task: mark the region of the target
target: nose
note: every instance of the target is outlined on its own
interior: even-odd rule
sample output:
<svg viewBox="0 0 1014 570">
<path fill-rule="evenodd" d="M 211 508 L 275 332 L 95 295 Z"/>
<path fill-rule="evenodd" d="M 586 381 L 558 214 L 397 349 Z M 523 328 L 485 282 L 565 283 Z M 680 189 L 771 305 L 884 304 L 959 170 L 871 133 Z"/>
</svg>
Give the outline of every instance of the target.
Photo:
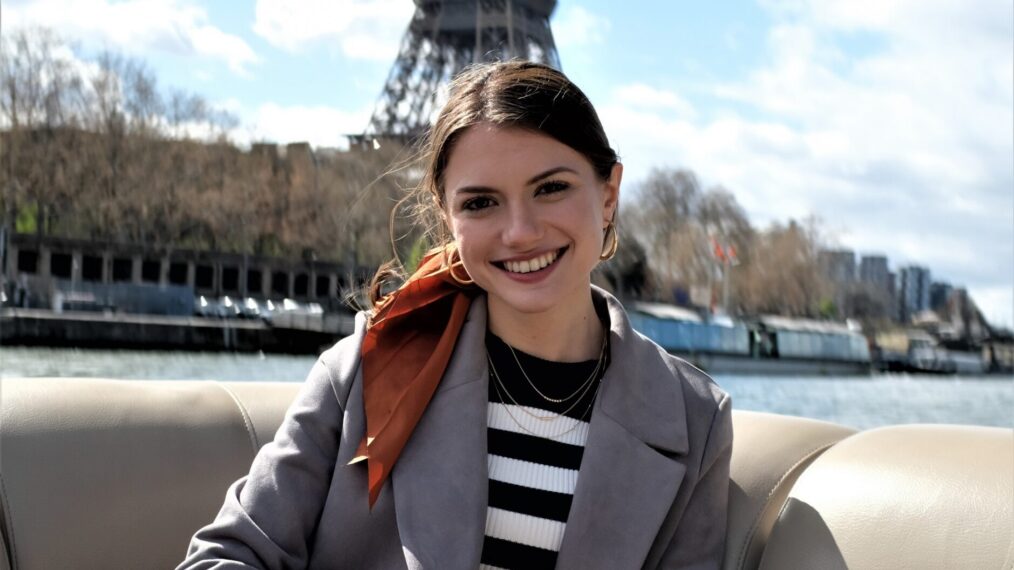
<svg viewBox="0 0 1014 570">
<path fill-rule="evenodd" d="M 523 250 L 536 245 L 543 236 L 543 227 L 534 209 L 529 204 L 516 204 L 508 211 L 508 218 L 502 232 L 502 240 L 505 245 L 514 249 Z"/>
</svg>

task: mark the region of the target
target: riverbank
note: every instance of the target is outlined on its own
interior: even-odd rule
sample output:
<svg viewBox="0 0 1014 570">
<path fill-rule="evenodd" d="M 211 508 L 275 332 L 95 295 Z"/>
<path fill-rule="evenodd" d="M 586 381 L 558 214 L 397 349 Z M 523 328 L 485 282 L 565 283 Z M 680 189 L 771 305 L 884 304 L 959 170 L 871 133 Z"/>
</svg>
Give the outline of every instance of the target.
<svg viewBox="0 0 1014 570">
<path fill-rule="evenodd" d="M 354 318 L 350 315 L 332 314 L 316 319 L 287 319 L 286 326 L 258 319 L 224 319 L 186 316 L 140 315 L 107 312 L 75 311 L 58 312 L 42 309 L 6 309 L 0 310 L 0 345 L 167 350 L 263 352 L 274 353 L 313 354 L 351 332 Z"/>
</svg>

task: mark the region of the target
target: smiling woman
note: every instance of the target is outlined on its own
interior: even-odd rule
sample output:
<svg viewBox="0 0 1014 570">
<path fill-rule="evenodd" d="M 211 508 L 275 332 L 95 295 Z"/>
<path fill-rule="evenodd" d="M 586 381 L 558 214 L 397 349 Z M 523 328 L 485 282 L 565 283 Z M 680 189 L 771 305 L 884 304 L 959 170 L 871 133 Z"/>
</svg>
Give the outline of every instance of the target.
<svg viewBox="0 0 1014 570">
<path fill-rule="evenodd" d="M 596 319 L 591 297 L 590 275 L 602 255 L 606 230 L 611 224 L 616 209 L 622 165 L 614 164 L 607 180 L 600 180 L 589 161 L 576 151 L 550 137 L 526 129 L 481 123 L 469 128 L 459 138 L 444 175 L 446 214 L 454 242 L 466 271 L 486 293 L 491 331 L 527 352 L 547 359 L 576 361 L 595 356 L 602 327 L 590 326 Z"/>
<path fill-rule="evenodd" d="M 724 548 L 732 431 L 729 398 L 707 376 L 633 331 L 619 301 L 591 284 L 591 270 L 617 250 L 615 219 L 623 170 L 587 97 L 558 71 L 533 63 L 509 62 L 472 67 L 457 78 L 424 147 L 425 177 L 416 192 L 424 196 L 437 227 L 433 249 L 398 289 L 384 296 L 375 280 L 372 311 L 359 315 L 356 332 L 322 355 L 272 443 L 260 450 L 248 475 L 230 487 L 218 518 L 194 536 L 183 568 L 206 568 L 225 560 L 269 568 L 718 568 Z"/>
</svg>

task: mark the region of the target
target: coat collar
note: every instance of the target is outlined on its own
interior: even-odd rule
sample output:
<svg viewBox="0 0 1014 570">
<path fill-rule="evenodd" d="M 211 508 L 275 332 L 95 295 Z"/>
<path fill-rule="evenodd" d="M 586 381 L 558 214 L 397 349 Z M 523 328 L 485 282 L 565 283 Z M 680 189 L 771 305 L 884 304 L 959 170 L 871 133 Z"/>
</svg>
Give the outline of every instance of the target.
<svg viewBox="0 0 1014 570">
<path fill-rule="evenodd" d="M 681 378 L 662 349 L 633 330 L 619 300 L 597 288 L 593 288 L 595 302 L 609 310 L 611 361 L 604 378 L 592 417 L 578 481 L 556 568 L 636 568 L 641 567 L 676 496 L 686 470 L 682 458 L 689 450 L 687 425 Z"/>
<path fill-rule="evenodd" d="M 633 330 L 619 301 L 599 288 L 592 288 L 596 304 L 607 311 L 610 319 L 610 365 L 603 379 L 591 420 L 585 452 L 557 568 L 640 567 L 680 485 L 686 467 L 679 460 L 688 450 L 686 416 L 679 374 L 661 350 Z M 479 563 L 486 518 L 488 475 L 486 439 L 486 415 L 488 399 L 488 373 L 485 355 L 486 303 L 482 295 L 473 301 L 445 376 L 391 474 L 398 526 L 409 568 L 476 568 Z"/>
<path fill-rule="evenodd" d="M 610 365 L 604 377 L 599 397 L 600 409 L 641 442 L 668 454 L 685 454 L 689 450 L 684 399 L 680 377 L 671 358 L 667 357 L 662 349 L 633 329 L 623 307 L 616 298 L 597 287 L 593 287 L 595 303 L 606 306 L 610 320 Z"/>
<path fill-rule="evenodd" d="M 409 569 L 475 569 L 479 564 L 486 518 L 488 479 L 486 432 L 488 374 L 485 355 L 486 312 L 485 297 L 481 296 L 473 300 L 445 374 L 392 471 L 391 476 L 398 530 Z"/>
</svg>

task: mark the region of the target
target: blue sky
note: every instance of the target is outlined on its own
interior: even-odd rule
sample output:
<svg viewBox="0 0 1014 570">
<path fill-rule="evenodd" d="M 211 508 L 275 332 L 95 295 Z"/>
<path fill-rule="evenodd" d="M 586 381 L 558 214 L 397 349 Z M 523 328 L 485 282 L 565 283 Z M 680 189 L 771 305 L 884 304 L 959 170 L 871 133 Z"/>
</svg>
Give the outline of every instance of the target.
<svg viewBox="0 0 1014 570">
<path fill-rule="evenodd" d="M 628 197 L 653 166 L 687 167 L 697 172 L 705 185 L 722 185 L 734 193 L 756 225 L 818 215 L 833 242 L 861 253 L 887 253 L 893 269 L 910 262 L 929 266 L 935 278 L 968 287 L 990 320 L 1009 325 L 1014 321 L 1014 0 L 728 0 L 724 2 L 560 0 L 552 23 L 564 71 L 590 95 L 626 165 L 625 185 Z M 235 113 L 242 123 L 232 135 L 238 141 L 308 141 L 317 146 L 341 146 L 343 134 L 364 129 L 414 7 L 409 0 L 266 0 L 200 2 L 189 0 L 11 0 L 4 3 L 1 26 L 44 25 L 75 41 L 81 59 L 107 47 L 146 60 L 163 85 L 190 90 Z"/>
</svg>

